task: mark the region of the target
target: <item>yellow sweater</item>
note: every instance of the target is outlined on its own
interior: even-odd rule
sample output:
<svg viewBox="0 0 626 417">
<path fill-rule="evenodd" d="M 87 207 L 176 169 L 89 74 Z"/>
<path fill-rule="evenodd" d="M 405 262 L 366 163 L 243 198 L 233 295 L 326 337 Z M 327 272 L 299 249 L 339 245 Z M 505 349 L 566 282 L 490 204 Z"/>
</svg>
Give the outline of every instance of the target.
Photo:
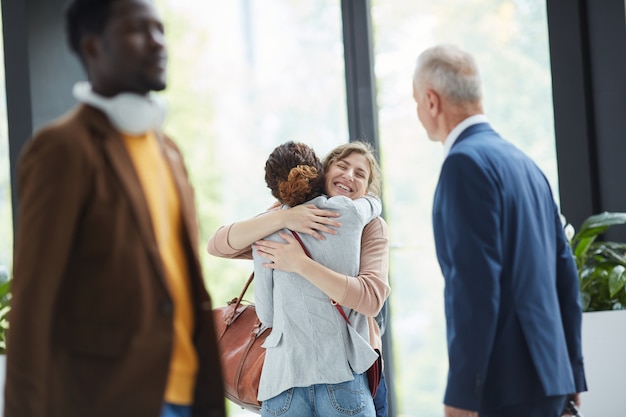
<svg viewBox="0 0 626 417">
<path fill-rule="evenodd" d="M 153 226 L 162 261 L 165 269 L 169 290 L 174 306 L 173 324 L 174 335 L 169 375 L 164 400 L 170 403 L 181 405 L 190 405 L 193 401 L 193 395 L 198 365 L 198 359 L 192 339 L 194 320 L 187 263 L 182 241 L 182 221 L 178 195 L 171 172 L 153 131 L 141 136 L 122 136 L 141 182 L 149 208 Z"/>
</svg>

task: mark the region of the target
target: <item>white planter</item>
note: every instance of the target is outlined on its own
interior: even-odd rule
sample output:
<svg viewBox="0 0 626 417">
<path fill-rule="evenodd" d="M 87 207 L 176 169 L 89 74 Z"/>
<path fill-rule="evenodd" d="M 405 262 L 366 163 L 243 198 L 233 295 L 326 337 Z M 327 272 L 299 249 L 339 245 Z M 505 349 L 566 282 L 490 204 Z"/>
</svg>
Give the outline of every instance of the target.
<svg viewBox="0 0 626 417">
<path fill-rule="evenodd" d="M 599 416 L 624 416 L 624 389 L 623 382 L 626 369 L 626 310 L 615 311 L 593 312 L 583 313 L 582 338 L 583 353 L 587 383 L 589 391 L 582 394 L 582 400 L 581 413 L 592 417 Z"/>
</svg>

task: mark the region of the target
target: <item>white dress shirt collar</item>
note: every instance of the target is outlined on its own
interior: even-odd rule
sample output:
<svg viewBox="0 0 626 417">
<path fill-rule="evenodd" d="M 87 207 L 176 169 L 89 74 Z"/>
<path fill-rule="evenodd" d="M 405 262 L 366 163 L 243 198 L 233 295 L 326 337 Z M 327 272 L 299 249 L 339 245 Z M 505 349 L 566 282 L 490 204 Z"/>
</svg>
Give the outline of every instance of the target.
<svg viewBox="0 0 626 417">
<path fill-rule="evenodd" d="M 452 130 L 447 137 L 444 142 L 444 159 L 449 154 L 450 150 L 462 132 L 469 127 L 476 124 L 483 123 L 487 123 L 487 117 L 483 114 L 476 114 L 465 119 L 456 126 Z"/>
</svg>

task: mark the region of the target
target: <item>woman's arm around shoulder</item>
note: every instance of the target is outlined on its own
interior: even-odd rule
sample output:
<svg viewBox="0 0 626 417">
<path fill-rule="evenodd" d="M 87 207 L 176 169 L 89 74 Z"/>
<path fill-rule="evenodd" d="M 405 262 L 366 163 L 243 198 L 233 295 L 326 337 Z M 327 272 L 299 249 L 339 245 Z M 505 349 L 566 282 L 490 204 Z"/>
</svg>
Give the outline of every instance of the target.
<svg viewBox="0 0 626 417">
<path fill-rule="evenodd" d="M 311 235 L 318 239 L 323 239 L 322 233 L 337 234 L 333 227 L 338 227 L 342 224 L 334 219 L 339 214 L 330 210 L 320 209 L 313 205 L 302 205 L 287 209 L 273 209 L 261 215 L 225 226 L 221 226 L 210 238 L 207 245 L 207 252 L 212 255 L 224 258 L 252 259 L 251 244 L 267 236 L 284 228 Z"/>
</svg>

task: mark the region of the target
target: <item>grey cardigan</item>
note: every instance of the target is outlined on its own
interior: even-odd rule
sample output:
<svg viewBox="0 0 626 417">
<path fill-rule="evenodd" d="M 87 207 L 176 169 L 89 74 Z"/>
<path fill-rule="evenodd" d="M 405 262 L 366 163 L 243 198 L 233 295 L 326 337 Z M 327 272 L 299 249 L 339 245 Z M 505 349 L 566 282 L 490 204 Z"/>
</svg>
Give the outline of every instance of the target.
<svg viewBox="0 0 626 417">
<path fill-rule="evenodd" d="M 258 315 L 263 324 L 273 329 L 265 342 L 266 355 L 259 386 L 258 399 L 262 401 L 269 399 L 292 387 L 304 387 L 316 384 L 335 384 L 354 379 L 353 373 L 362 374 L 376 361 L 377 355 L 370 345 L 367 317 L 350 309 L 344 309 L 353 326 L 348 326 L 327 295 L 300 275 L 263 267 L 261 263 L 268 262 L 253 251 L 255 278 L 255 302 Z M 322 208 L 339 212 L 341 225 L 336 235 L 326 235 L 326 239 L 320 241 L 306 234 L 300 234 L 301 239 L 314 260 L 337 272 L 355 277 L 359 271 L 362 228 L 373 219 L 380 215 L 382 208 L 380 199 L 369 196 L 353 200 L 343 196 L 329 198 L 323 195 L 308 202 Z M 275 241 L 282 241 L 277 232 L 266 238 Z"/>
</svg>

